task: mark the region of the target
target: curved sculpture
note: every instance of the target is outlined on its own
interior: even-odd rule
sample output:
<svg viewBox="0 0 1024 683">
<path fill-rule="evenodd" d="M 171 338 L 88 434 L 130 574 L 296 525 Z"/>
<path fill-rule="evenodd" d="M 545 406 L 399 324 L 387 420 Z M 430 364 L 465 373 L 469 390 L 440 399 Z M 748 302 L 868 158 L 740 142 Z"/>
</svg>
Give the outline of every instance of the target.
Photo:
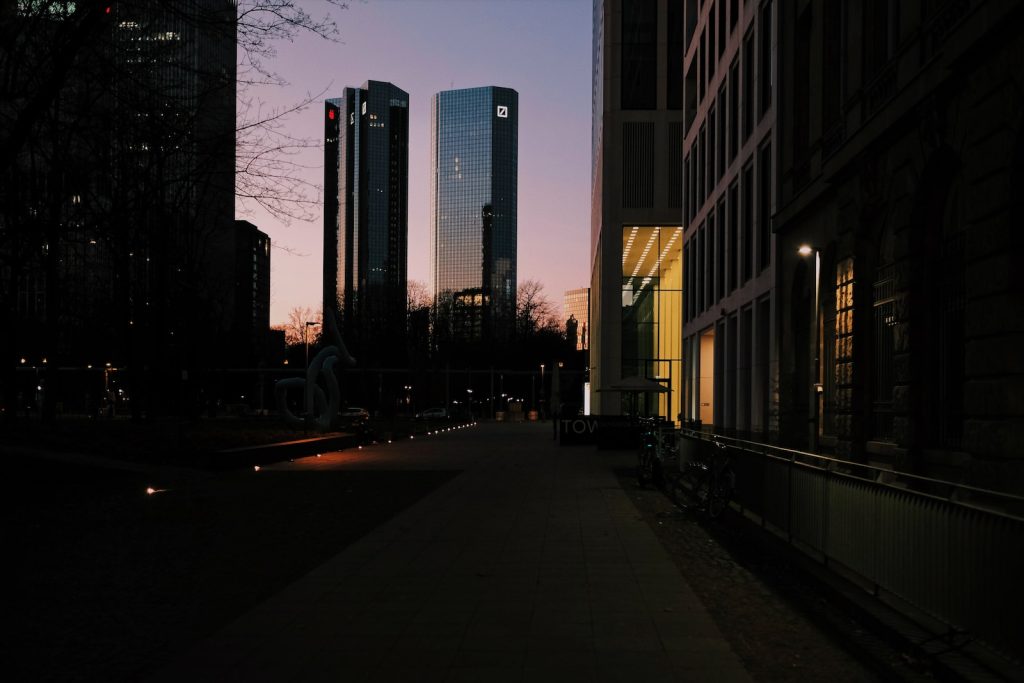
<svg viewBox="0 0 1024 683">
<path fill-rule="evenodd" d="M 340 387 L 333 369 L 338 362 L 350 367 L 355 365 L 356 361 L 349 353 L 341 337 L 333 311 L 325 311 L 324 320 L 324 334 L 333 344 L 322 349 L 310 363 L 305 376 L 284 379 L 276 382 L 274 391 L 277 406 L 286 423 L 292 427 L 313 427 L 320 431 L 328 431 L 339 411 L 341 398 Z M 303 391 L 304 398 L 302 415 L 297 415 L 290 410 L 287 403 L 287 393 L 294 388 Z M 327 388 L 326 393 L 317 381 L 321 375 Z"/>
</svg>

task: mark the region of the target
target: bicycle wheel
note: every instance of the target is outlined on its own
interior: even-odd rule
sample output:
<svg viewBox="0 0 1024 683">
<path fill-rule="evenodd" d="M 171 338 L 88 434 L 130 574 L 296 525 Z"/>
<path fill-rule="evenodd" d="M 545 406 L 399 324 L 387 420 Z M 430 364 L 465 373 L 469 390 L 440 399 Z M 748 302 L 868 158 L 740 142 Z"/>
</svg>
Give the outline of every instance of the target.
<svg viewBox="0 0 1024 683">
<path fill-rule="evenodd" d="M 638 458 L 637 475 L 638 484 L 643 487 L 647 487 L 652 483 L 654 476 L 654 461 L 653 454 L 650 449 L 645 448 L 640 451 Z"/>
<path fill-rule="evenodd" d="M 726 467 L 715 477 L 714 485 L 709 487 L 706 509 L 708 516 L 713 519 L 720 517 L 721 515 L 729 505 L 733 494 L 734 475 L 730 467 Z"/>
</svg>

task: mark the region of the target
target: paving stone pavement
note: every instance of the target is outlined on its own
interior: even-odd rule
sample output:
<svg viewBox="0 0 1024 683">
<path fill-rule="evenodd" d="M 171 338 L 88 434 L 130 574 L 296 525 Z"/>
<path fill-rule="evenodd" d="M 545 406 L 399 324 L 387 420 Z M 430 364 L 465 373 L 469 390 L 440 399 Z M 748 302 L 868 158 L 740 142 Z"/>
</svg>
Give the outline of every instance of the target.
<svg viewBox="0 0 1024 683">
<path fill-rule="evenodd" d="M 749 675 L 663 547 L 611 472 L 624 456 L 608 455 L 589 447 L 558 448 L 551 440 L 550 424 L 481 424 L 437 435 L 303 459 L 273 468 L 460 469 L 464 472 L 199 645 L 154 677 L 153 681 L 631 681 L 751 681 Z"/>
</svg>

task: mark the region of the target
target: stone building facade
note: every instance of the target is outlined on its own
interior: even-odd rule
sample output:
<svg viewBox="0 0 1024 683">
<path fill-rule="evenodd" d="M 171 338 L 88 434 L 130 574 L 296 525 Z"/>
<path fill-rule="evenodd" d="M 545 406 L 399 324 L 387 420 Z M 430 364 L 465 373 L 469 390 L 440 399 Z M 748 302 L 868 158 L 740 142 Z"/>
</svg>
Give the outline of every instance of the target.
<svg viewBox="0 0 1024 683">
<path fill-rule="evenodd" d="M 779 4 L 779 100 L 787 103 L 778 114 L 779 207 L 774 217 L 778 256 L 780 374 L 778 387 L 781 440 L 797 447 L 818 447 L 847 458 L 989 487 L 1019 489 L 1024 481 L 1024 280 L 1013 275 L 1024 254 L 1024 235 L 1020 228 L 1024 194 L 1024 39 L 1024 4 L 1008 0 L 830 2 L 809 1 Z"/>
</svg>

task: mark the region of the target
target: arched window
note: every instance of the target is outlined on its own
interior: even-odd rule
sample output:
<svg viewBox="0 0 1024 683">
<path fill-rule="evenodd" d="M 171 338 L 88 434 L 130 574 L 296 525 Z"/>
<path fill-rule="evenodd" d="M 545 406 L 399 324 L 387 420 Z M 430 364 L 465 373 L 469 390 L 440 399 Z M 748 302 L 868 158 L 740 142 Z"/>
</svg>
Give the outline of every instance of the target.
<svg viewBox="0 0 1024 683">
<path fill-rule="evenodd" d="M 880 241 L 872 290 L 872 337 L 873 371 L 871 378 L 871 397 L 872 413 L 870 435 L 873 440 L 890 442 L 893 438 L 893 391 L 895 387 L 896 317 L 895 294 L 895 267 L 893 255 L 893 242 L 891 230 L 885 229 Z"/>
</svg>

